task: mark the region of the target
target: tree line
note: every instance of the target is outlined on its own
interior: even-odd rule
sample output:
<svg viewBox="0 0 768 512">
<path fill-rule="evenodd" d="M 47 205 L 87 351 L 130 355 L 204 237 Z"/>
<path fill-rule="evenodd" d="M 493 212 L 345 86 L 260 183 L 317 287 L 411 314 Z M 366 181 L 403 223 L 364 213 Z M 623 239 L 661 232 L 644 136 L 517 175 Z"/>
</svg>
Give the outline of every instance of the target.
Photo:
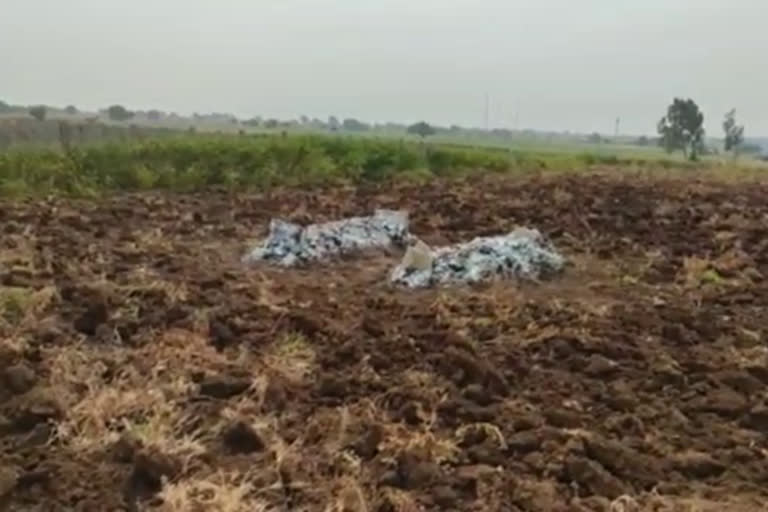
<svg viewBox="0 0 768 512">
<path fill-rule="evenodd" d="M 668 107 L 666 113 L 657 124 L 658 137 L 655 141 L 668 152 L 681 151 L 686 159 L 695 160 L 710 151 L 705 144 L 704 114 L 694 100 L 675 97 Z M 256 117 L 241 121 L 234 116 L 219 114 L 215 118 L 228 119 L 235 124 L 272 129 L 284 129 L 296 125 L 320 130 L 358 132 L 365 132 L 379 127 L 351 118 L 340 120 L 334 116 L 329 116 L 327 120 L 310 119 L 305 116 L 294 122 L 287 122 L 274 119 L 263 119 Z M 724 137 L 724 150 L 736 157 L 742 153 L 759 153 L 763 149 L 753 144 L 745 144 L 744 126 L 737 124 L 735 108 L 726 113 L 722 122 Z M 410 125 L 391 123 L 383 125 L 384 129 L 399 131 L 418 136 L 424 139 L 438 133 L 474 133 L 478 130 L 452 126 L 448 128 L 432 126 L 424 120 Z M 0 101 L 0 112 L 25 112 L 38 121 L 44 121 L 48 114 L 48 107 L 41 105 L 26 107 L 16 107 Z M 121 105 L 112 105 L 102 111 L 110 120 L 118 122 L 129 121 L 136 117 L 137 113 Z M 151 121 L 159 121 L 169 115 L 157 109 L 138 113 Z M 610 142 L 612 140 L 594 133 L 587 138 L 587 142 L 596 143 Z M 642 146 L 653 144 L 654 140 L 642 135 L 632 143 Z M 490 133 L 500 136 L 513 136 L 509 130 L 497 129 Z M 75 106 L 70 105 L 63 109 L 68 114 L 74 115 L 79 112 Z M 206 118 L 195 114 L 194 119 Z"/>
<path fill-rule="evenodd" d="M 703 126 L 704 116 L 698 105 L 692 99 L 674 98 L 672 103 L 668 106 L 666 115 L 661 118 L 657 125 L 657 131 L 659 135 L 659 144 L 669 153 L 680 150 L 687 159 L 694 161 L 706 150 L 704 142 L 705 131 Z M 724 148 L 726 152 L 731 152 L 735 159 L 744 147 L 744 126 L 736 124 L 735 109 L 731 109 L 724 117 L 722 124 L 724 135 Z"/>
</svg>

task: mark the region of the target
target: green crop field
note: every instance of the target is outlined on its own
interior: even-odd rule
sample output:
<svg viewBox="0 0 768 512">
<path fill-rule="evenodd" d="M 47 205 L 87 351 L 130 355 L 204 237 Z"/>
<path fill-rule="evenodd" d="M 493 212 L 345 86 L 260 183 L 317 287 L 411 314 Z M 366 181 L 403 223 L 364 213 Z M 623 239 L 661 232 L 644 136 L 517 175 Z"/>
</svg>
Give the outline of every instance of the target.
<svg viewBox="0 0 768 512">
<path fill-rule="evenodd" d="M 246 189 L 261 189 L 281 185 L 296 185 L 338 181 L 343 182 L 379 181 L 397 177 L 411 179 L 427 179 L 434 176 L 457 176 L 480 172 L 511 173 L 583 170 L 597 166 L 610 166 L 625 169 L 698 169 L 718 166 L 712 161 L 692 163 L 654 153 L 575 151 L 556 147 L 524 146 L 518 149 L 511 147 L 476 146 L 404 139 L 297 134 L 261 135 L 178 135 L 69 146 L 9 150 L 0 154 L 0 193 L 7 196 L 58 193 L 77 195 L 95 195 L 109 191 L 161 189 L 172 190 L 197 190 L 212 185 Z"/>
</svg>

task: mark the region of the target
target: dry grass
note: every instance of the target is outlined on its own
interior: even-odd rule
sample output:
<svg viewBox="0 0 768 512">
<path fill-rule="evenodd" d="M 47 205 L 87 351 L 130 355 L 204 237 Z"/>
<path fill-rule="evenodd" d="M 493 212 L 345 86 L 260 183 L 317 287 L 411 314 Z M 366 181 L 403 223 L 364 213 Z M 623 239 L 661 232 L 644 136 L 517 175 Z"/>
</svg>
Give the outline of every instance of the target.
<svg viewBox="0 0 768 512">
<path fill-rule="evenodd" d="M 652 492 L 633 496 L 627 495 L 621 496 L 611 502 L 609 512 L 760 512 L 768 509 L 768 503 L 759 499 L 741 498 L 733 497 L 715 501 L 702 497 L 682 497 L 662 495 Z"/>
<path fill-rule="evenodd" d="M 270 346 L 263 356 L 264 363 L 269 367 L 287 378 L 291 383 L 302 383 L 311 374 L 316 356 L 314 349 L 305 336 L 299 333 L 288 333 L 279 337 Z"/>
<path fill-rule="evenodd" d="M 105 449 L 117 440 L 123 432 L 140 441 L 143 446 L 155 448 L 167 455 L 177 456 L 185 462 L 205 452 L 205 447 L 196 434 L 182 435 L 178 433 L 188 420 L 178 402 L 191 393 L 193 386 L 184 376 L 167 373 L 166 361 L 160 360 L 146 367 L 146 375 L 138 369 L 143 365 L 127 364 L 128 358 L 121 348 L 107 351 L 99 357 L 95 352 L 81 345 L 53 348 L 48 355 L 50 379 L 56 399 L 67 411 L 67 417 L 57 425 L 56 438 L 83 454 Z M 105 382 L 105 374 L 113 373 L 110 383 Z"/>
<path fill-rule="evenodd" d="M 4 322 L 12 327 L 22 329 L 30 326 L 38 322 L 42 312 L 52 304 L 57 298 L 57 289 L 51 286 L 36 290 L 28 288 L 1 286 L 0 291 L 0 322 Z"/>
<path fill-rule="evenodd" d="M 327 507 L 327 512 L 369 512 L 370 509 L 363 490 L 357 481 L 353 479 L 347 478 L 342 480 L 336 500 L 331 506 Z"/>
<path fill-rule="evenodd" d="M 248 475 L 233 473 L 218 472 L 206 478 L 189 478 L 175 482 L 166 483 L 158 496 L 163 502 L 161 507 L 150 509 L 165 512 L 266 512 L 272 509 L 264 502 L 254 497 L 254 485 L 248 481 Z"/>
</svg>

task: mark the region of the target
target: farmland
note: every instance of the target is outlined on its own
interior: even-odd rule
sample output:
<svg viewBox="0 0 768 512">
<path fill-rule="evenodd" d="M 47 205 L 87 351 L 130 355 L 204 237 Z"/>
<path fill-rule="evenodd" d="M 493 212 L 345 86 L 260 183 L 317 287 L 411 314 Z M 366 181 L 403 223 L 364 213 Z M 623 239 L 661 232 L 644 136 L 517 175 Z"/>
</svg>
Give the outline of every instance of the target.
<svg viewBox="0 0 768 512">
<path fill-rule="evenodd" d="M 0 152 L 0 195 L 15 196 L 62 194 L 70 196 L 93 197 L 107 193 L 148 190 L 193 191 L 218 186 L 234 190 L 264 190 L 285 185 L 326 186 L 342 183 L 377 183 L 394 179 L 422 181 L 438 177 L 455 177 L 486 173 L 519 174 L 583 171 L 607 165 L 620 172 L 679 171 L 713 172 L 730 176 L 760 174 L 763 168 L 755 161 L 744 160 L 738 165 L 712 160 L 698 163 L 662 157 L 624 153 L 581 152 L 533 147 L 521 149 L 453 144 L 437 144 L 396 139 L 319 135 L 187 135 L 170 132 L 164 136 L 96 143 L 72 144 L 67 138 L 56 145 Z"/>
<path fill-rule="evenodd" d="M 0 510 L 205 510 L 412 511 L 417 510 L 754 511 L 768 507 L 768 354 L 764 313 L 768 303 L 768 187 L 754 170 L 729 172 L 680 162 L 506 151 L 330 137 L 223 137 L 206 136 L 0 154 L 0 226 Z M 276 215 L 304 224 L 370 213 L 375 207 L 408 209 L 412 231 L 436 246 L 526 226 L 541 229 L 570 261 L 564 275 L 554 281 L 408 291 L 388 287 L 385 276 L 401 255 L 389 250 L 297 270 L 241 265 L 240 258 Z"/>
</svg>

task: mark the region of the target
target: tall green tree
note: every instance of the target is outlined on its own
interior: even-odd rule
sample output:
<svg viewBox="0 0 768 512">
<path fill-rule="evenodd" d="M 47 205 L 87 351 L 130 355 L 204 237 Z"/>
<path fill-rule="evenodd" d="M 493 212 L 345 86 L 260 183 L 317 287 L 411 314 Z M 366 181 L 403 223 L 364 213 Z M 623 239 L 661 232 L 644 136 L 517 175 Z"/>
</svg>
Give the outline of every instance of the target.
<svg viewBox="0 0 768 512">
<path fill-rule="evenodd" d="M 37 106 L 29 107 L 29 114 L 34 118 L 39 121 L 44 121 L 46 117 L 47 112 L 47 108 L 42 105 Z"/>
<path fill-rule="evenodd" d="M 725 145 L 725 151 L 732 151 L 734 157 L 735 159 L 738 155 L 739 150 L 744 141 L 744 125 L 740 126 L 736 124 L 735 115 L 735 108 L 726 113 L 722 126 L 725 134 L 724 147 Z"/>
<path fill-rule="evenodd" d="M 691 99 L 675 98 L 668 108 L 667 113 L 658 123 L 657 128 L 660 138 L 660 144 L 669 152 L 676 150 L 681 150 L 686 158 L 696 161 L 703 148 L 703 141 L 705 132 L 703 127 L 704 117 L 697 104 Z"/>
<path fill-rule="evenodd" d="M 128 120 L 134 117 L 134 113 L 128 110 L 122 105 L 111 105 L 107 110 L 108 115 L 110 120 L 117 121 L 123 121 Z"/>
<path fill-rule="evenodd" d="M 351 131 L 360 132 L 369 130 L 370 126 L 368 124 L 353 118 L 347 118 L 342 121 L 342 128 L 347 131 Z"/>
<path fill-rule="evenodd" d="M 421 121 L 416 123 L 412 125 L 407 128 L 407 133 L 412 134 L 418 135 L 423 139 L 431 135 L 435 135 L 435 130 L 432 126 L 425 122 Z"/>
</svg>

